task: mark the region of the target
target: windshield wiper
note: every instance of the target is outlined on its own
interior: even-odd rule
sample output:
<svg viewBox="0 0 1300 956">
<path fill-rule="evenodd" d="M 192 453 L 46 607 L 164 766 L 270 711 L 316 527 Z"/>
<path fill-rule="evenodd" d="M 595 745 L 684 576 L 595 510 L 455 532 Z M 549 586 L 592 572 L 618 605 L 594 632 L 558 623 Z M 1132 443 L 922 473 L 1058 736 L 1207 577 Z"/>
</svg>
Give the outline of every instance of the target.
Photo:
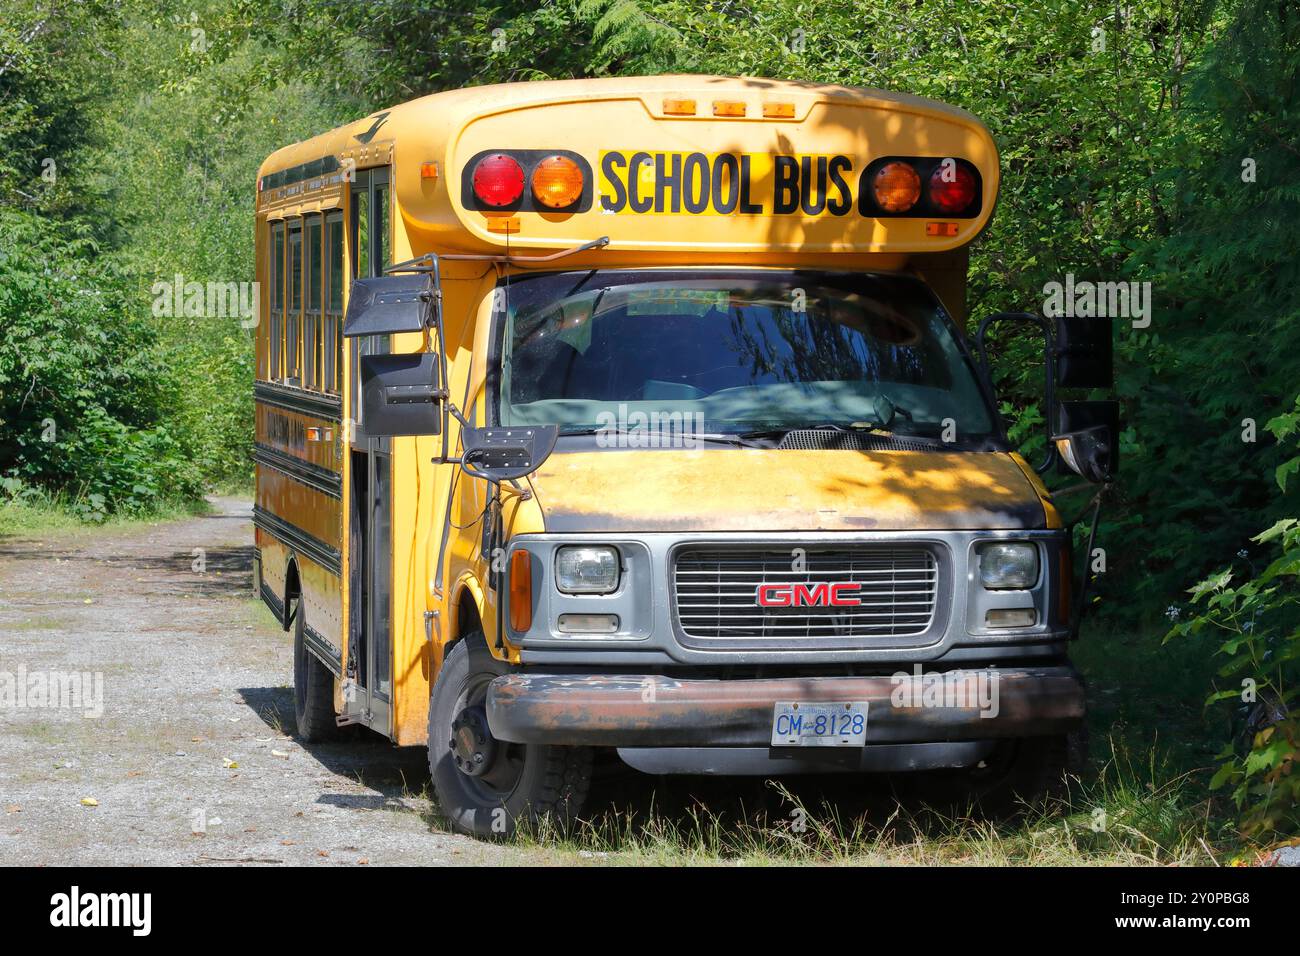
<svg viewBox="0 0 1300 956">
<path fill-rule="evenodd" d="M 627 446 L 632 448 L 671 447 L 689 447 L 684 443 L 691 441 L 721 443 L 747 447 L 757 447 L 748 435 L 721 433 L 712 433 L 672 432 L 657 435 L 653 432 L 644 430 L 616 429 L 596 427 L 568 429 L 560 431 L 559 437 L 589 436 L 601 435 L 639 438 L 647 442 L 653 437 L 657 437 L 661 440 L 657 446 L 650 444 Z"/>
<path fill-rule="evenodd" d="M 855 422 L 849 423 L 827 422 L 805 423 L 777 426 L 743 433 L 741 437 L 748 439 L 779 438 L 783 437 L 793 431 L 812 430 L 822 430 L 848 432 L 891 431 L 887 427 L 875 422 Z"/>
</svg>

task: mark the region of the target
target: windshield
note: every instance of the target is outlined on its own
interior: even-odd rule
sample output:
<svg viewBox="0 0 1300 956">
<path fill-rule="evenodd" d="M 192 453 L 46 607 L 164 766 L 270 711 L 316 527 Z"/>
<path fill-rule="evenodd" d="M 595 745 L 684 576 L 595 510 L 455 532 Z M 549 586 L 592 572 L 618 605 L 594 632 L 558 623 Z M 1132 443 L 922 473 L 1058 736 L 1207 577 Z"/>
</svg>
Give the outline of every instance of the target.
<svg viewBox="0 0 1300 956">
<path fill-rule="evenodd" d="M 509 281 L 506 318 L 499 331 L 500 377 L 493 390 L 499 425 L 559 424 L 562 434 L 589 432 L 644 416 L 684 416 L 694 431 L 737 435 L 802 427 L 882 428 L 899 433 L 965 441 L 994 435 L 994 421 L 969 361 L 942 306 L 923 283 L 908 276 L 809 272 L 640 270 L 613 272 L 596 271 L 517 277 Z"/>
</svg>

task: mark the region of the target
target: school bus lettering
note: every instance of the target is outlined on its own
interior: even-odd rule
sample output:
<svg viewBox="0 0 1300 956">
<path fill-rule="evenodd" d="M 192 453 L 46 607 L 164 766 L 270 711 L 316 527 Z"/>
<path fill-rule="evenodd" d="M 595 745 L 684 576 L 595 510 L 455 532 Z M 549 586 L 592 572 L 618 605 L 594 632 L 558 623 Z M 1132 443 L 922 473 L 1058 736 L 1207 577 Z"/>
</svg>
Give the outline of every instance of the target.
<svg viewBox="0 0 1300 956">
<path fill-rule="evenodd" d="M 256 589 L 294 639 L 295 727 L 309 741 L 358 723 L 400 745 L 425 746 L 439 807 L 455 829 L 487 837 L 581 811 L 598 749 L 645 773 L 781 774 L 824 770 L 819 748 L 837 747 L 836 767 L 899 770 L 1023 763 L 1016 778 L 1054 780 L 1083 719 L 1084 687 L 1067 654 L 1085 598 L 1069 583 L 1071 538 L 1038 474 L 1059 462 L 1098 484 L 1114 473 L 1118 423 L 1113 403 L 1055 400 L 1046 460 L 1034 467 L 1012 451 L 967 336 L 965 246 L 987 226 L 999 188 L 997 147 L 979 120 L 943 104 L 874 91 L 739 79 L 667 76 L 512 84 L 441 92 L 276 152 L 257 173 L 256 264 L 264 295 L 256 337 Z M 1045 380 L 1063 390 L 1105 388 L 1110 334 L 1065 318 L 1033 325 L 1063 362 Z M 922 710 L 926 680 L 956 671 L 997 686 L 997 708 Z"/>
<path fill-rule="evenodd" d="M 951 157 L 885 157 L 863 164 L 850 155 L 672 152 L 610 150 L 600 152 L 598 192 L 601 209 L 607 213 L 658 214 L 844 217 L 856 210 L 860 217 L 938 215 L 968 219 L 979 213 L 979 178 L 971 163 Z M 881 192 L 905 177 L 916 184 L 911 195 L 899 202 L 897 192 Z"/>
<path fill-rule="evenodd" d="M 848 177 L 854 166 L 849 156 L 794 156 L 759 154 L 658 152 L 609 150 L 600 154 L 598 192 L 602 209 L 611 213 L 717 215 L 788 215 L 792 214 L 844 216 L 853 208 L 853 192 Z"/>
</svg>

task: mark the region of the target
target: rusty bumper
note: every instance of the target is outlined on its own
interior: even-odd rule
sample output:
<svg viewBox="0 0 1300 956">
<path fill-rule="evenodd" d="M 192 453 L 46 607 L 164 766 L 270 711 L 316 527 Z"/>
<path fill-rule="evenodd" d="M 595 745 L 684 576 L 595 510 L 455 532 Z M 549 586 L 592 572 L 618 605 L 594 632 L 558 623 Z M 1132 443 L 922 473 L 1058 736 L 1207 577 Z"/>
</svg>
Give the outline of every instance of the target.
<svg viewBox="0 0 1300 956">
<path fill-rule="evenodd" d="M 775 705 L 779 701 L 868 701 L 867 743 L 917 743 L 1044 735 L 1070 731 L 1081 723 L 1085 708 L 1084 686 L 1078 672 L 1068 665 L 1028 668 L 978 669 L 943 674 L 782 678 L 739 680 L 679 679 L 655 675 L 599 675 L 520 672 L 496 678 L 489 687 L 487 711 L 492 734 L 500 740 L 522 743 L 632 747 L 769 746 Z"/>
</svg>

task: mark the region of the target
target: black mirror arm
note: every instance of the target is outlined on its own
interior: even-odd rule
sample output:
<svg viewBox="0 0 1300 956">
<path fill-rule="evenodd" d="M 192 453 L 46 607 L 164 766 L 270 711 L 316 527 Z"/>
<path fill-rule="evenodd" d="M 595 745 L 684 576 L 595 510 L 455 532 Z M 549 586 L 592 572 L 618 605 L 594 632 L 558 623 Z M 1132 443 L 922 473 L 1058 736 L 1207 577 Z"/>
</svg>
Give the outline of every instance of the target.
<svg viewBox="0 0 1300 956">
<path fill-rule="evenodd" d="M 1069 635 L 1071 640 L 1077 639 L 1082 618 L 1086 605 L 1087 593 L 1091 579 L 1090 564 L 1099 524 L 1099 517 L 1104 496 L 1111 486 L 1107 483 L 1097 490 L 1092 503 L 1092 513 L 1088 540 L 1084 554 L 1082 574 L 1078 590 L 1077 598 L 1071 610 L 1071 617 L 1069 623 Z M 1082 518 L 1082 514 L 1067 525 L 1071 548 L 1073 544 L 1073 531 L 1078 522 Z"/>
<path fill-rule="evenodd" d="M 996 398 L 986 351 L 985 339 L 988 329 L 997 322 L 1008 321 L 1026 322 L 1037 327 L 1043 335 L 1044 343 L 1045 406 L 1044 414 L 1047 443 L 1047 452 L 1043 461 L 1035 470 L 1042 475 L 1057 462 L 1058 456 L 1053 439 L 1054 428 L 1052 420 L 1055 413 L 1055 338 L 1051 324 L 1043 317 L 1033 313 L 1021 312 L 1017 313 L 993 313 L 983 320 L 977 330 L 975 342 L 980 360 L 983 384 L 992 407 L 997 410 Z"/>
</svg>

